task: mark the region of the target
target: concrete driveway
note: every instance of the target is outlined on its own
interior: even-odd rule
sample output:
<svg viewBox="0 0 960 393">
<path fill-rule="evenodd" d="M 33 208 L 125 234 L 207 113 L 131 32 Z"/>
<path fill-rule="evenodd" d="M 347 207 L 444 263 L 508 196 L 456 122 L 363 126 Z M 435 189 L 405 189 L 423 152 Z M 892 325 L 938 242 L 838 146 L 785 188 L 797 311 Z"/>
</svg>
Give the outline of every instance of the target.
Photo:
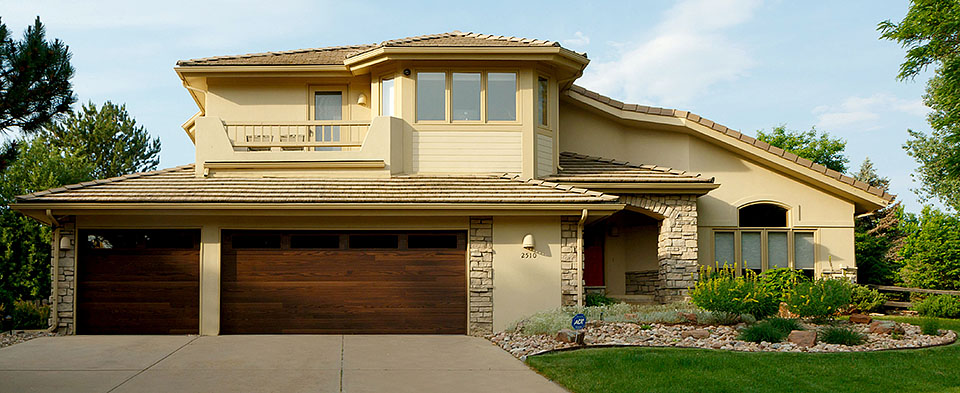
<svg viewBox="0 0 960 393">
<path fill-rule="evenodd" d="M 277 336 L 76 336 L 39 338 L 0 350 L 0 392 L 355 392 L 565 392 L 562 388 L 532 371 L 524 364 L 482 338 L 462 336 L 304 335 Z"/>
</svg>

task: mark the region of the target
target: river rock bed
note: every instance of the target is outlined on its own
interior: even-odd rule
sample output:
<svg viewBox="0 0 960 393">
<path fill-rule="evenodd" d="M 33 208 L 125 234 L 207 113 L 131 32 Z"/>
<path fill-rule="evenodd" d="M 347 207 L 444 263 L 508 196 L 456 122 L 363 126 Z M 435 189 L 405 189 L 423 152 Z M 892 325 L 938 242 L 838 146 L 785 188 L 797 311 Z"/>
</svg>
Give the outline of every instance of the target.
<svg viewBox="0 0 960 393">
<path fill-rule="evenodd" d="M 849 324 L 867 337 L 864 345 L 846 346 L 820 342 L 808 347 L 785 341 L 780 343 L 755 343 L 738 340 L 739 331 L 737 326 L 709 326 L 650 324 L 646 325 L 624 322 L 591 322 L 585 327 L 584 347 L 597 346 L 683 347 L 752 352 L 856 352 L 897 349 L 920 348 L 948 344 L 956 341 L 957 333 L 951 330 L 941 330 L 939 336 L 922 335 L 920 327 L 903 323 L 896 323 L 903 331 L 903 335 L 879 334 L 871 333 L 867 324 Z M 512 332 L 502 332 L 485 337 L 522 361 L 527 357 L 546 352 L 579 346 L 577 344 L 558 340 L 556 335 L 524 335 Z M 817 330 L 818 326 L 806 325 L 806 330 Z"/>
<path fill-rule="evenodd" d="M 1 348 L 24 342 L 39 337 L 53 336 L 57 334 L 41 330 L 42 331 L 30 330 L 25 331 L 23 330 L 14 330 L 0 333 L 0 348 Z"/>
</svg>

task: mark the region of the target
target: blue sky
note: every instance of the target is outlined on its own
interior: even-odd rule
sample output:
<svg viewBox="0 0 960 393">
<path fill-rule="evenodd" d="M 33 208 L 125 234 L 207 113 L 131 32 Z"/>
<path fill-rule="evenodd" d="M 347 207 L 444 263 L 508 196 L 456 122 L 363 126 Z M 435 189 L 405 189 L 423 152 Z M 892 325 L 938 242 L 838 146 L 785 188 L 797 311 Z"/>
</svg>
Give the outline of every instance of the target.
<svg viewBox="0 0 960 393">
<path fill-rule="evenodd" d="M 697 0 L 617 2 L 566 1 L 534 2 L 500 1 L 475 2 L 265 1 L 96 1 L 0 0 L 0 16 L 12 31 L 19 32 L 39 14 L 48 29 L 48 36 L 62 39 L 70 46 L 76 71 L 75 90 L 81 100 L 125 102 L 130 113 L 162 142 L 161 168 L 193 162 L 193 145 L 178 126 L 198 110 L 172 69 L 177 59 L 383 41 L 387 39 L 457 30 L 555 40 L 572 49 L 587 52 L 592 62 L 578 84 L 627 102 L 689 110 L 750 135 L 784 123 L 790 129 L 807 130 L 812 126 L 848 141 L 847 152 L 854 170 L 869 155 L 883 175 L 892 179 L 892 189 L 912 212 L 920 207 L 910 175 L 917 164 L 902 150 L 907 128 L 929 132 L 921 99 L 927 74 L 910 83 L 894 79 L 905 52 L 895 43 L 878 40 L 877 23 L 885 19 L 900 20 L 908 9 L 907 1 L 817 1 Z"/>
</svg>

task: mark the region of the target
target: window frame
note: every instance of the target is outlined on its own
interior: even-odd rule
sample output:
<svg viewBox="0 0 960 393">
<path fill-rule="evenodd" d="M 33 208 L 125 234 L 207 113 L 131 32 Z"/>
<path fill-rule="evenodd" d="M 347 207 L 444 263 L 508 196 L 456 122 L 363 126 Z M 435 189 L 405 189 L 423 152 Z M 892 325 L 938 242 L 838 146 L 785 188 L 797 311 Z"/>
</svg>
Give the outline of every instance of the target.
<svg viewBox="0 0 960 393">
<path fill-rule="evenodd" d="M 426 67 L 412 70 L 411 76 L 413 80 L 414 90 L 413 111 L 415 124 L 430 125 L 442 124 L 447 125 L 482 125 L 486 124 L 507 125 L 521 125 L 521 106 L 520 81 L 521 73 L 519 69 L 513 68 L 474 68 L 470 67 L 458 68 L 440 68 Z M 481 77 L 480 90 L 480 120 L 453 120 L 453 73 L 479 73 Z M 511 73 L 515 75 L 515 94 L 514 98 L 515 110 L 515 120 L 489 120 L 487 110 L 488 73 Z M 445 120 L 422 120 L 417 116 L 419 104 L 417 97 L 419 88 L 418 83 L 419 73 L 445 73 L 445 79 L 444 109 Z"/>
<path fill-rule="evenodd" d="M 393 107 L 391 113 L 392 111 L 391 117 L 398 117 L 397 105 L 398 101 L 397 93 L 398 81 L 398 76 L 393 73 L 380 75 L 378 85 L 378 97 L 379 116 L 388 116 L 384 114 L 384 107 L 383 102 L 385 96 L 384 91 L 384 81 L 391 80 L 393 81 L 393 90 L 391 99 L 391 103 Z"/>
<path fill-rule="evenodd" d="M 712 263 L 723 263 L 716 260 L 716 233 L 734 233 L 734 262 L 727 262 L 737 266 L 737 274 L 741 274 L 747 270 L 743 259 L 742 236 L 743 232 L 759 232 L 761 236 L 761 248 L 760 252 L 761 258 L 761 272 L 770 270 L 769 251 L 769 233 L 787 233 L 787 247 L 788 267 L 797 270 L 812 270 L 816 274 L 818 264 L 820 260 L 819 250 L 820 240 L 818 228 L 801 227 L 797 228 L 789 227 L 716 227 L 711 229 L 711 244 L 710 248 Z M 796 261 L 795 237 L 797 233 L 813 233 L 813 247 L 814 265 L 813 269 L 797 269 Z"/>
<path fill-rule="evenodd" d="M 542 129 L 551 130 L 551 125 L 550 116 L 552 111 L 550 110 L 551 98 L 550 77 L 542 74 L 537 73 L 535 82 L 534 91 L 535 98 L 534 103 L 534 122 L 536 126 Z M 546 82 L 545 101 L 543 107 L 543 113 L 538 113 L 539 101 L 541 97 L 540 90 L 540 83 L 541 79 Z"/>
</svg>

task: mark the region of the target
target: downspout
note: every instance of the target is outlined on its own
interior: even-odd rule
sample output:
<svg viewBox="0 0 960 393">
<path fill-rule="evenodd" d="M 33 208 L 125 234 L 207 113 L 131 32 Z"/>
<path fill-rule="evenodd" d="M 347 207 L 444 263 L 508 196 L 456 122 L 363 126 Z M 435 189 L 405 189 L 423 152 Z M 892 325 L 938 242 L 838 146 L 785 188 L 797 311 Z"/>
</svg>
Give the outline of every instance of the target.
<svg viewBox="0 0 960 393">
<path fill-rule="evenodd" d="M 578 299 L 577 304 L 580 308 L 584 306 L 584 302 L 583 271 L 584 267 L 583 260 L 583 248 L 584 244 L 583 237 L 583 232 L 585 220 L 587 219 L 588 213 L 588 209 L 583 209 L 580 220 L 579 219 L 577 230 L 577 267 L 578 265 L 577 273 L 577 277 Z"/>
<path fill-rule="evenodd" d="M 52 244 L 52 261 L 51 308 L 52 322 L 50 327 L 45 331 L 49 333 L 54 331 L 58 328 L 59 322 L 58 301 L 59 297 L 58 290 L 59 254 L 60 232 L 60 225 L 53 215 L 50 209 L 47 209 L 45 213 L 50 220 L 53 229 Z"/>
</svg>

